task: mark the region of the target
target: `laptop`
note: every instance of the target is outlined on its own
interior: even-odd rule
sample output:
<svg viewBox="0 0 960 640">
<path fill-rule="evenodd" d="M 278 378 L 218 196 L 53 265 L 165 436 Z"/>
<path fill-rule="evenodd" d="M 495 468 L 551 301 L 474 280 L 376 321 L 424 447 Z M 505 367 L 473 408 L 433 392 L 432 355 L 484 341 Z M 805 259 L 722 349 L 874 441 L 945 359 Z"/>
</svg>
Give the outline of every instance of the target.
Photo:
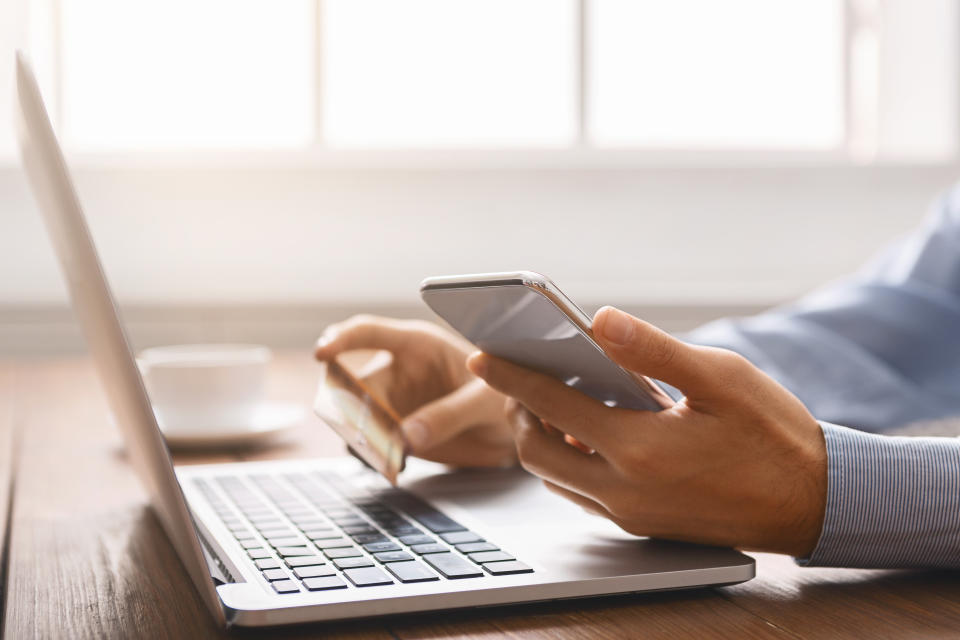
<svg viewBox="0 0 960 640">
<path fill-rule="evenodd" d="M 396 488 L 352 457 L 174 467 L 154 415 L 34 75 L 21 54 L 16 55 L 16 124 L 25 170 L 64 273 L 74 307 L 133 466 L 148 492 L 151 505 L 200 597 L 220 626 L 256 627 L 638 592 L 736 584 L 755 576 L 754 560 L 734 550 L 636 538 L 548 492 L 537 479 L 517 469 L 451 471 L 441 466 L 412 459 Z"/>
</svg>

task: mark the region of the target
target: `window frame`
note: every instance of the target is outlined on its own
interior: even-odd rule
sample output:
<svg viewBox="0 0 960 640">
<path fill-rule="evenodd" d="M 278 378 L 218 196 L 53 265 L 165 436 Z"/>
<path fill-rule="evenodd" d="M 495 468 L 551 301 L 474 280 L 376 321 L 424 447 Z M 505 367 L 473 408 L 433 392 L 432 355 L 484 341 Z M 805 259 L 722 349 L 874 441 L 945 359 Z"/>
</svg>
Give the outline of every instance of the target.
<svg viewBox="0 0 960 640">
<path fill-rule="evenodd" d="M 314 0 L 314 132 L 312 142 L 303 148 L 222 150 L 216 148 L 173 150 L 70 151 L 69 140 L 65 145 L 72 160 L 81 166 L 240 167 L 343 169 L 475 169 L 498 168 L 521 169 L 618 169 L 658 167 L 772 167 L 947 166 L 960 161 L 960 84 L 953 79 L 960 75 L 960 5 L 949 0 L 935 0 L 910 7 L 926 16 L 927 22 L 946 25 L 948 35 L 935 44 L 940 53 L 937 78 L 926 78 L 927 87 L 942 85 L 950 121 L 941 123 L 940 128 L 949 132 L 940 149 L 906 152 L 885 142 L 890 135 L 885 124 L 892 109 L 888 97 L 897 94 L 897 78 L 882 86 L 893 75 L 890 68 L 904 57 L 890 46 L 905 39 L 897 36 L 898 23 L 888 18 L 892 6 L 909 4 L 909 0 L 842 0 L 844 43 L 843 142 L 835 149 L 722 148 L 599 147 L 591 144 L 588 136 L 589 82 L 589 0 L 575 0 L 575 106 L 577 135 L 574 143 L 567 147 L 451 148 L 405 148 L 351 149 L 328 147 L 322 139 L 323 94 L 321 30 L 324 0 Z M 28 3 L 41 4 L 46 23 L 21 26 L 22 39 L 45 40 L 38 45 L 49 50 L 41 64 L 49 69 L 48 102 L 55 125 L 61 120 L 60 7 L 62 0 L 11 0 L 13 15 L 26 16 Z M 854 49 L 866 42 L 867 60 Z M 0 155 L 0 166 L 7 164 Z"/>
</svg>

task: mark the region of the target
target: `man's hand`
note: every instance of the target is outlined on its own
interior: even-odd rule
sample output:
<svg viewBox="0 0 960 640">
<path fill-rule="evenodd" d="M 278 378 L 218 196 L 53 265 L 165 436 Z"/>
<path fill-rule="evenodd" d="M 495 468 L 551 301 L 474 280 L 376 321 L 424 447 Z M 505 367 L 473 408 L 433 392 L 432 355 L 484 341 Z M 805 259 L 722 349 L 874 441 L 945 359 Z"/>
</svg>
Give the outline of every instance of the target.
<svg viewBox="0 0 960 640">
<path fill-rule="evenodd" d="M 628 532 L 638 535 L 806 556 L 813 550 L 821 530 L 826 498 L 826 449 L 820 426 L 797 398 L 736 353 L 688 345 L 621 311 L 606 306 L 595 315 L 593 335 L 609 357 L 628 370 L 667 382 L 687 396 L 670 408 L 657 413 L 610 408 L 548 377 L 481 353 L 470 356 L 467 367 L 495 389 L 513 398 L 506 403 L 522 466 L 543 479 L 549 489 L 612 521 Z M 577 448 L 565 443 L 563 433 L 585 446 Z"/>
<path fill-rule="evenodd" d="M 512 432 L 503 413 L 504 398 L 470 373 L 465 366 L 465 358 L 474 349 L 468 342 L 430 322 L 415 320 L 401 320 L 365 315 L 360 315 L 328 327 L 316 344 L 315 356 L 320 360 L 328 360 L 350 350 L 382 350 L 390 355 L 385 358 L 375 358 L 361 374 L 365 384 L 404 418 L 402 425 L 411 453 L 420 457 L 457 466 L 498 466 L 516 463 L 516 456 Z"/>
</svg>

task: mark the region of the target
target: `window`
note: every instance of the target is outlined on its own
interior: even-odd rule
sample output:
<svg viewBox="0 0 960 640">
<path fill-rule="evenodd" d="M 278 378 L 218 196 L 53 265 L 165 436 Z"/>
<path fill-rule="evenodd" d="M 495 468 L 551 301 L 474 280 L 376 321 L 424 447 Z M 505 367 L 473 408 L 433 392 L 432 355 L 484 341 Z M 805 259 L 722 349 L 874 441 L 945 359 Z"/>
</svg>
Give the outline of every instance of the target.
<svg viewBox="0 0 960 640">
<path fill-rule="evenodd" d="M 576 139 L 574 1 L 563 0 L 325 0 L 321 23 L 322 141 L 337 147 L 538 146 L 554 147 L 571 144 Z"/>
<path fill-rule="evenodd" d="M 589 139 L 599 145 L 612 146 L 832 149 L 843 143 L 843 4 L 834 0 L 777 1 L 765 0 L 671 0 L 593 0 L 588 20 L 588 87 Z"/>
<path fill-rule="evenodd" d="M 313 35 L 314 7 L 311 0 L 286 0 L 277 3 L 260 0 L 61 0 L 59 21 L 61 128 L 72 146 L 82 148 L 154 149 L 206 147 L 289 147 L 309 144 L 313 137 Z"/>
<path fill-rule="evenodd" d="M 278 150 L 528 150 L 603 153 L 709 152 L 713 155 L 771 151 L 813 157 L 942 161 L 956 155 L 957 128 L 955 2 L 948 0 L 726 0 L 289 0 L 279 3 L 262 0 L 168 0 L 9 0 L 0 10 L 2 51 L 25 45 L 31 52 L 66 146 L 91 152 L 219 149 Z M 8 133 L 0 135 L 0 154 L 13 148 Z M 0 80 L 9 86 L 9 65 L 1 65 Z M 5 98 L 0 116 L 9 120 Z"/>
</svg>

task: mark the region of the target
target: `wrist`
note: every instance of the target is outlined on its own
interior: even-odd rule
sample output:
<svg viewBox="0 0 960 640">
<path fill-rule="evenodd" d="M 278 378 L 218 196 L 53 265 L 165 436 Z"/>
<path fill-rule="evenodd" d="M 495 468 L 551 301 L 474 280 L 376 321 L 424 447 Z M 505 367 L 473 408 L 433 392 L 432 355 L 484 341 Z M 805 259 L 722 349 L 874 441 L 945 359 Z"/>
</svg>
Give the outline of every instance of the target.
<svg viewBox="0 0 960 640">
<path fill-rule="evenodd" d="M 818 542 L 822 531 L 825 515 L 828 485 L 827 458 L 826 445 L 822 430 L 817 423 L 816 432 L 799 464 L 796 481 L 797 493 L 796 508 L 792 519 L 793 523 L 787 530 L 782 551 L 795 557 L 807 557 L 812 553 Z"/>
</svg>

